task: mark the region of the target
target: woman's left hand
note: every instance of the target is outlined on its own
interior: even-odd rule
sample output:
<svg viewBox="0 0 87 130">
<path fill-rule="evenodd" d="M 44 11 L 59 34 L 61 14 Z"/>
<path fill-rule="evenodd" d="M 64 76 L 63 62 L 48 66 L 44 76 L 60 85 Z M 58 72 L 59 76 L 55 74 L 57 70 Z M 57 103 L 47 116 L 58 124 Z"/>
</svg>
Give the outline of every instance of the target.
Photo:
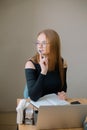
<svg viewBox="0 0 87 130">
<path fill-rule="evenodd" d="M 59 99 L 63 100 L 67 99 L 67 96 L 65 92 L 63 91 L 59 92 L 58 91 L 58 95 Z"/>
</svg>

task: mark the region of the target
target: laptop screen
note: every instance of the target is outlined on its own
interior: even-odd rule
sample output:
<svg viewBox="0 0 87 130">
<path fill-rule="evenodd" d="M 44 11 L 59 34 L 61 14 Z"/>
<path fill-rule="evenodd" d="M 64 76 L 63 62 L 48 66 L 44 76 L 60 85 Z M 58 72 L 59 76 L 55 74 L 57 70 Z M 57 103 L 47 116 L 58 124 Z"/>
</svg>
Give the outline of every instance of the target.
<svg viewBox="0 0 87 130">
<path fill-rule="evenodd" d="M 83 121 L 84 121 L 87 114 L 87 104 L 75 104 L 77 105 L 72 105 L 56 106 L 40 106 L 37 119 L 37 129 L 46 129 L 61 128 L 78 128 L 82 127 L 83 123 Z"/>
</svg>

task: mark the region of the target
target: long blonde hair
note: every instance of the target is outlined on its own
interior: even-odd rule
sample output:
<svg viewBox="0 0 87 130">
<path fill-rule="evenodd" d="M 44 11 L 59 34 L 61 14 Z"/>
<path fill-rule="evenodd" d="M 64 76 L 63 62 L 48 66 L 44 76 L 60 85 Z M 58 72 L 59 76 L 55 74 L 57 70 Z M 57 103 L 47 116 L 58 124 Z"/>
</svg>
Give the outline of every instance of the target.
<svg viewBox="0 0 87 130">
<path fill-rule="evenodd" d="M 54 70 L 57 65 L 58 65 L 60 75 L 62 86 L 64 85 L 64 74 L 63 63 L 61 55 L 61 47 L 60 38 L 57 32 L 51 29 L 47 29 L 45 30 L 44 30 L 38 33 L 37 37 L 42 33 L 44 33 L 46 37 L 47 38 L 50 45 L 50 52 L 49 56 L 48 60 L 49 58 L 48 67 L 48 71 L 50 71 Z M 32 59 L 33 61 L 39 63 L 39 54 L 37 53 Z"/>
</svg>

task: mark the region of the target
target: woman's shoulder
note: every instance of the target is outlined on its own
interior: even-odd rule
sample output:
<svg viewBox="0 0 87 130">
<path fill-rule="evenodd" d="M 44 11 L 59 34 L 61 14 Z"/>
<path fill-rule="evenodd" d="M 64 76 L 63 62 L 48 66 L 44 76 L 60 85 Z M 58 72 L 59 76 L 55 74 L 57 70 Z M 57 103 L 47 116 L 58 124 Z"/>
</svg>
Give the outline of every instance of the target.
<svg viewBox="0 0 87 130">
<path fill-rule="evenodd" d="M 68 66 L 66 59 L 64 59 L 62 58 L 63 63 L 63 67 L 65 68 L 69 67 Z"/>
<path fill-rule="evenodd" d="M 64 63 L 63 64 L 64 68 L 67 68 L 68 66 L 67 62 L 64 58 Z"/>
<path fill-rule="evenodd" d="M 25 69 L 29 69 L 27 68 L 31 69 L 29 68 L 34 69 L 35 69 L 35 65 L 33 61 L 32 62 L 32 58 L 30 58 L 25 64 Z"/>
</svg>

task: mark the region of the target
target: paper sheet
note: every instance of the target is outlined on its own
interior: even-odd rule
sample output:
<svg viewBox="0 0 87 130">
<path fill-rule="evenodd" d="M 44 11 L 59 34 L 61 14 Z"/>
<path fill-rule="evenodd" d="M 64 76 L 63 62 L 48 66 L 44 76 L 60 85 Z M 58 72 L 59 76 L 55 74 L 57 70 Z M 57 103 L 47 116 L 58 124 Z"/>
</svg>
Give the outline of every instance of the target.
<svg viewBox="0 0 87 130">
<path fill-rule="evenodd" d="M 64 100 L 59 99 L 57 95 L 55 94 L 50 94 L 46 95 L 42 97 L 37 101 L 36 102 L 31 100 L 30 103 L 37 107 L 38 108 L 41 106 L 56 105 L 66 105 L 70 104 L 70 103 Z"/>
</svg>

